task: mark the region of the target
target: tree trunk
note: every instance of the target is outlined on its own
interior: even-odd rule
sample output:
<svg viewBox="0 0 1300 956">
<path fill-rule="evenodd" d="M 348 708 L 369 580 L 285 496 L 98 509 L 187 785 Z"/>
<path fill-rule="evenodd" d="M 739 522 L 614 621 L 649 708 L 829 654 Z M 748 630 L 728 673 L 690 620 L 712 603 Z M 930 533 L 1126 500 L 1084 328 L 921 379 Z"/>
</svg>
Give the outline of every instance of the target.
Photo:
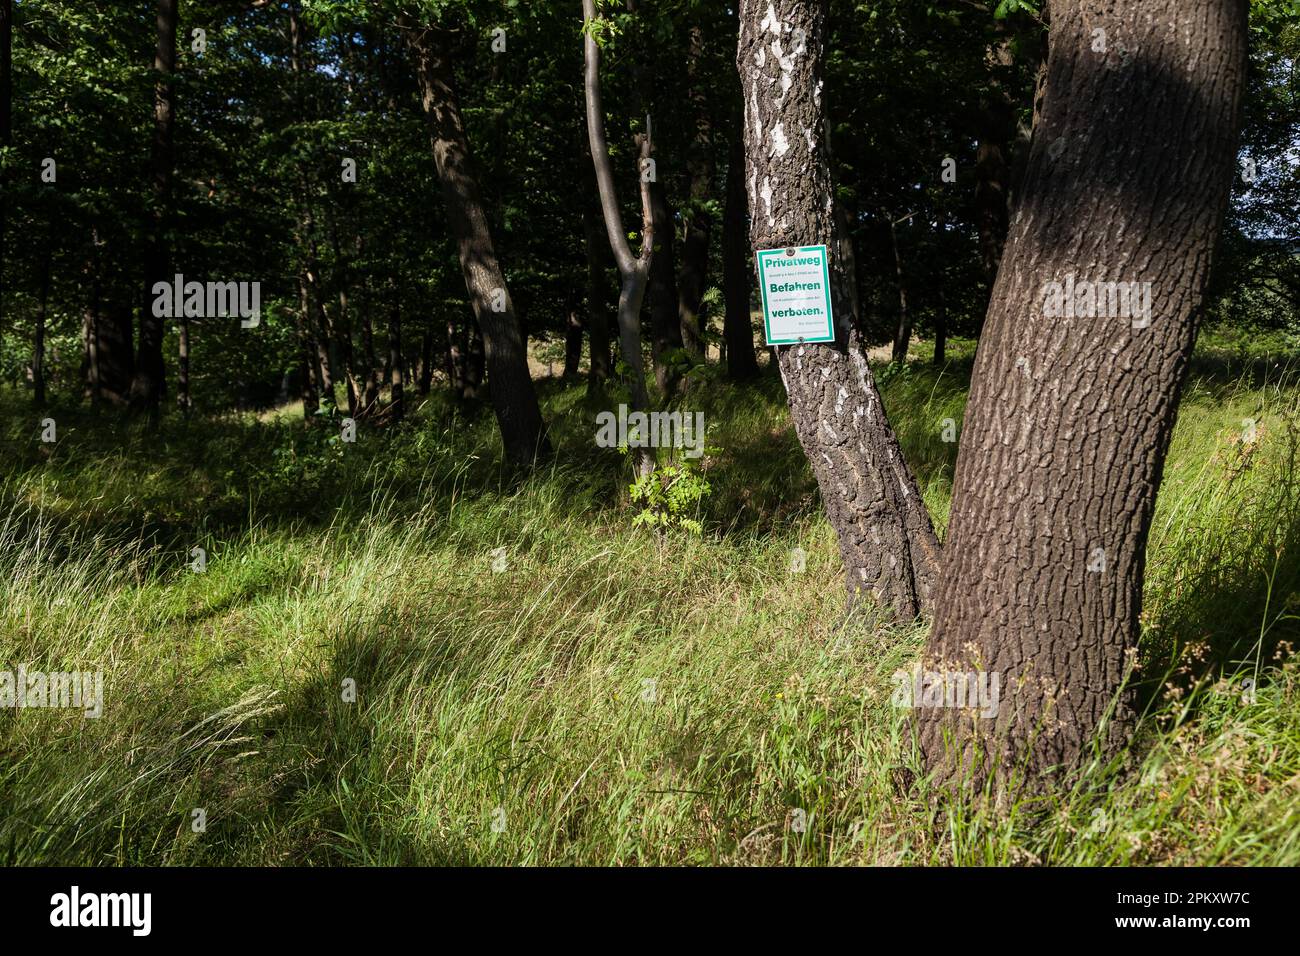
<svg viewBox="0 0 1300 956">
<path fill-rule="evenodd" d="M 466 357 L 465 396 L 467 400 L 477 401 L 482 398 L 486 377 L 486 360 L 483 334 L 472 315 L 467 317 L 466 326 Z"/>
<path fill-rule="evenodd" d="M 684 348 L 678 314 L 678 293 L 675 272 L 675 237 L 674 214 L 661 182 L 654 181 L 649 184 L 656 246 L 649 270 L 646 292 L 649 302 L 652 336 L 652 355 L 657 386 L 665 393 L 676 386 L 676 375 L 670 367 L 669 353 Z"/>
<path fill-rule="evenodd" d="M 705 79 L 701 74 L 704 51 L 704 29 L 697 23 L 691 28 L 686 72 L 688 85 L 687 97 L 695 130 L 694 140 L 687 156 L 687 167 L 691 178 L 690 194 L 679 279 L 679 319 L 682 342 L 696 360 L 706 357 L 700 313 L 701 305 L 707 285 L 712 222 L 705 205 L 713 193 L 715 173 L 711 138 L 712 124 L 704 90 Z"/>
<path fill-rule="evenodd" d="M 309 284 L 304 272 L 300 270 L 298 278 L 299 294 L 299 306 L 296 329 L 299 347 L 300 381 L 300 396 L 303 402 L 303 410 L 304 418 L 311 421 L 319 410 L 320 396 L 318 377 L 318 366 L 315 360 L 316 350 L 310 328 L 310 319 L 311 313 Z"/>
<path fill-rule="evenodd" d="M 433 335 L 432 328 L 426 325 L 422 336 L 419 375 L 417 383 L 417 395 L 421 398 L 425 398 L 430 394 L 432 382 L 433 344 Z"/>
<path fill-rule="evenodd" d="M 1005 786 L 1013 773 L 1029 788 L 1060 785 L 1044 776 L 1050 767 L 1075 770 L 1094 758 L 1094 740 L 1104 760 L 1126 744 L 1135 722 L 1130 693 L 1120 693 L 1139 635 L 1145 545 L 1216 239 L 1233 176 L 1237 109 L 1245 73 L 1246 7 L 1244 0 L 1135 0 L 1101 9 L 1078 0 L 1051 0 L 1048 95 L 980 342 L 956 469 L 943 589 L 925 654 L 926 670 L 997 676 L 1002 698 L 993 718 L 972 720 L 960 710 L 925 707 L 914 712 L 925 762 L 942 779 L 994 780 Z M 1109 290 L 1098 299 L 1093 283 L 1137 283 L 1137 316 L 1130 316 Z M 1104 30 L 1106 51 L 1094 50 L 1098 30 Z"/>
<path fill-rule="evenodd" d="M 579 374 L 584 334 L 584 325 L 581 311 L 576 302 L 571 304 L 567 311 L 564 366 L 562 375 L 566 380 L 574 378 Z"/>
<path fill-rule="evenodd" d="M 338 312 L 336 341 L 340 347 L 346 385 L 346 397 L 349 417 L 355 417 L 358 411 L 360 396 L 360 388 L 356 365 L 351 324 L 349 285 L 350 275 L 350 263 L 343 257 L 336 226 L 331 219 L 330 236 L 336 272 Z"/>
<path fill-rule="evenodd" d="M 157 74 L 154 89 L 155 103 L 150 162 L 152 194 L 152 206 L 147 227 L 148 237 L 145 255 L 145 282 L 141 313 L 138 354 L 131 386 L 131 404 L 136 411 L 147 413 L 152 421 L 158 418 L 164 385 L 165 368 L 163 358 L 164 319 L 153 314 L 153 287 L 156 282 L 170 279 L 170 255 L 165 236 L 171 192 L 174 114 L 174 95 L 173 82 L 176 62 L 177 0 L 156 0 L 156 47 L 154 69 Z"/>
<path fill-rule="evenodd" d="M 182 312 L 179 322 L 177 382 L 177 398 L 178 408 L 184 415 L 188 415 L 191 407 L 189 371 L 190 373 L 190 349 L 189 322 Z"/>
<path fill-rule="evenodd" d="M 725 206 L 723 224 L 723 289 L 725 302 L 724 337 L 728 375 L 733 381 L 743 381 L 755 377 L 759 370 L 755 353 L 751 301 L 750 245 L 747 203 L 744 180 L 745 166 L 744 142 L 740 129 L 744 117 L 737 117 L 729 149 Z"/>
<path fill-rule="evenodd" d="M 110 305 L 106 314 L 100 314 L 97 319 L 96 363 L 98 374 L 99 396 L 113 406 L 123 406 L 129 403 L 131 386 L 134 379 L 134 360 L 132 348 L 132 308 L 129 301 L 116 301 Z M 97 301 L 98 295 L 92 292 L 93 301 Z"/>
<path fill-rule="evenodd" d="M 373 325 L 369 303 L 363 303 L 366 307 L 361 309 L 361 329 L 363 354 L 366 364 L 366 369 L 361 414 L 369 414 L 373 412 L 379 395 L 380 385 L 379 363 L 375 353 Z"/>
<path fill-rule="evenodd" d="M 944 287 L 941 282 L 937 291 L 937 307 L 935 321 L 935 332 L 933 364 L 937 366 L 945 365 L 946 358 L 947 320 L 946 295 Z"/>
<path fill-rule="evenodd" d="M 408 18 L 399 18 L 416 59 L 423 107 L 449 220 L 458 245 L 461 267 L 477 322 L 484 340 L 491 398 L 502 435 L 506 459 L 525 466 L 550 455 L 551 449 L 529 371 L 521 333 L 500 266 L 497 260 L 477 182 L 471 172 L 471 155 L 455 93 L 451 64 L 443 48 L 442 38 L 435 29 L 419 28 Z"/>
<path fill-rule="evenodd" d="M 405 411 L 403 381 L 403 370 L 404 366 L 401 343 L 401 322 L 400 299 L 395 290 L 389 313 L 388 335 L 390 382 L 390 421 L 396 423 L 403 419 Z"/>
<path fill-rule="evenodd" d="M 589 189 L 584 189 L 583 220 L 587 265 L 586 325 L 589 345 L 588 396 L 594 399 L 602 398 L 613 367 L 610 349 L 610 320 L 608 310 L 608 293 L 605 268 L 607 248 L 599 220 L 599 210 L 588 197 L 597 192 L 593 173 Z M 586 155 L 590 164 L 590 154 L 588 149 Z"/>
<path fill-rule="evenodd" d="M 634 257 L 623 226 L 605 134 L 599 73 L 600 55 L 599 48 L 590 33 L 591 21 L 596 19 L 595 0 L 583 0 L 584 26 L 584 87 L 588 134 L 608 240 L 620 273 L 621 283 L 617 313 L 621 351 L 629 373 L 633 412 L 647 412 L 650 406 L 645 377 L 640 334 L 640 311 L 654 254 L 655 228 L 650 185 L 645 176 L 640 176 L 642 230 L 640 255 Z M 637 450 L 637 472 L 643 476 L 651 474 L 656 466 L 655 452 L 647 446 Z M 639 170 L 644 169 L 651 156 L 651 138 L 646 134 L 636 137 Z"/>
<path fill-rule="evenodd" d="M 778 347 L 777 353 L 795 427 L 818 482 L 829 519 L 839 539 L 850 603 L 866 592 L 900 619 L 911 619 L 931 604 L 939 546 L 918 488 L 889 425 L 851 314 L 849 283 L 839 256 L 834 257 L 831 286 L 836 342 Z M 752 244 L 755 251 L 818 243 L 837 249 L 822 86 L 825 53 L 827 0 L 741 0 L 737 63 L 746 95 L 745 132 Z"/>
<path fill-rule="evenodd" d="M 41 278 L 41 283 L 35 319 L 32 365 L 34 396 L 34 402 L 37 408 L 43 408 L 47 402 L 45 372 L 45 344 L 48 301 L 51 281 L 52 255 L 48 236 Z"/>
<path fill-rule="evenodd" d="M 896 272 L 896 278 L 899 303 L 899 319 L 892 345 L 892 362 L 906 362 L 912 331 L 912 320 L 909 308 L 906 281 L 896 227 L 897 223 L 887 211 L 884 214 L 888 220 L 891 244 Z"/>
</svg>

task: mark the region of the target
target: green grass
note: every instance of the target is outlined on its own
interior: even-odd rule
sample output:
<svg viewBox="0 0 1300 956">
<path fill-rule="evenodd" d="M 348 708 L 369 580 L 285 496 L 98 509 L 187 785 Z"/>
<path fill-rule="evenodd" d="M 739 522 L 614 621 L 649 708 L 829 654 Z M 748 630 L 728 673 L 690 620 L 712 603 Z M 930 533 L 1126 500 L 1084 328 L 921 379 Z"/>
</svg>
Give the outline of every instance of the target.
<svg viewBox="0 0 1300 956">
<path fill-rule="evenodd" d="M 45 446 L 24 395 L 2 396 L 7 430 L 0 483 L 0 668 L 104 670 L 105 716 L 95 721 L 61 710 L 0 710 L 0 859 L 17 864 L 1297 864 L 1300 860 L 1300 662 L 1291 651 L 1300 568 L 1300 502 L 1295 501 L 1299 385 L 1290 369 L 1220 362 L 1210 352 L 1187 391 L 1151 536 L 1140 678 L 1148 712 L 1123 766 L 1093 767 L 1068 793 L 1001 812 L 939 800 L 922 785 L 901 791 L 899 771 L 916 767 L 889 676 L 918 658 L 924 627 L 884 627 L 865 610 L 846 622 L 837 549 L 774 379 L 742 391 L 703 381 L 689 398 L 714 427 L 703 538 L 632 530 L 625 459 L 592 446 L 594 413 L 578 388 L 546 382 L 544 400 L 562 453 L 556 464 L 525 480 L 501 470 L 491 418 L 430 401 L 403 428 L 344 445 L 286 415 L 167 423 L 159 434 L 75 407 L 54 407 L 59 443 Z M 945 521 L 956 445 L 941 441 L 942 419 L 961 420 L 970 360 L 962 357 L 941 373 L 922 363 L 884 373 L 887 405 L 940 527 Z M 194 545 L 209 551 L 206 573 L 187 569 Z M 794 546 L 809 553 L 803 574 L 787 570 Z M 1243 702 L 1240 680 L 1257 681 L 1254 703 Z M 193 809 L 206 810 L 206 831 L 192 831 Z M 1255 442 L 1242 442 L 1245 418 L 1257 420 Z"/>
</svg>

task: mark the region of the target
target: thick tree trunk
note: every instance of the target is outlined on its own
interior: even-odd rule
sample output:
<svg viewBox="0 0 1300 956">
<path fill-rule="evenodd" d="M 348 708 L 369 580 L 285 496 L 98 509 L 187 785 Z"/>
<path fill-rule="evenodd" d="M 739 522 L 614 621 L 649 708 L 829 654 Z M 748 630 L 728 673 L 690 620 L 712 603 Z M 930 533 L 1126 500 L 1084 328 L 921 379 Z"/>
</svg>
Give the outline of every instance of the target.
<svg viewBox="0 0 1300 956">
<path fill-rule="evenodd" d="M 151 420 L 157 420 L 164 386 L 165 369 L 163 355 L 164 319 L 153 314 L 153 287 L 156 282 L 170 279 L 170 255 L 164 237 L 170 200 L 173 158 L 174 98 L 173 80 L 175 71 L 178 0 L 156 0 L 156 47 L 154 69 L 157 74 L 154 89 L 155 102 L 150 162 L 152 205 L 147 226 L 148 236 L 145 258 L 145 281 L 142 300 L 138 354 L 131 386 L 131 404 L 136 411 L 147 413 Z"/>
<path fill-rule="evenodd" d="M 435 29 L 419 28 L 407 18 L 401 20 L 416 60 L 423 107 L 450 225 L 457 241 L 461 265 L 474 313 L 484 340 L 491 398 L 501 432 L 506 459 L 525 466 L 551 454 L 538 401 L 533 387 L 520 328 L 492 242 L 478 184 L 471 171 L 471 155 L 455 92 L 451 64 Z"/>
<path fill-rule="evenodd" d="M 1246 0 L 1134 0 L 1102 9 L 1081 0 L 1052 0 L 1048 96 L 979 346 L 956 471 L 943 588 L 925 655 L 926 671 L 972 673 L 1001 686 L 995 717 L 971 719 L 970 711 L 925 707 L 914 712 L 926 764 L 942 778 L 1006 783 L 1013 773 L 1032 789 L 1052 785 L 1043 775 L 1052 766 L 1071 772 L 1093 758 L 1095 739 L 1104 759 L 1126 743 L 1135 723 L 1130 695 L 1119 693 L 1137 646 L 1147 535 L 1233 169 L 1237 110 L 1245 72 Z M 1114 287 L 1100 283 L 1131 283 L 1138 300 L 1126 310 Z M 1106 51 L 1095 50 L 1098 29 L 1104 31 Z"/>
<path fill-rule="evenodd" d="M 849 283 L 839 256 L 834 257 L 831 285 L 837 338 L 834 343 L 781 346 L 777 354 L 797 433 L 816 476 L 829 519 L 838 535 L 850 601 L 865 593 L 902 619 L 911 619 L 931 604 L 940 549 L 918 488 L 889 425 L 851 314 Z M 757 250 L 821 243 L 835 251 L 836 235 L 822 82 L 825 57 L 827 0 L 741 0 L 737 62 L 745 94 L 745 129 L 752 245 Z"/>
<path fill-rule="evenodd" d="M 686 218 L 679 281 L 679 320 L 681 337 L 685 348 L 697 359 L 703 359 L 705 351 L 700 311 L 707 284 L 712 221 L 704 205 L 713 194 L 714 172 L 711 119 L 704 91 L 705 76 L 700 75 L 705 52 L 703 28 L 697 24 L 691 28 L 687 63 L 688 99 L 695 131 L 693 142 L 687 156 L 687 167 L 690 174 L 690 202 Z"/>
<path fill-rule="evenodd" d="M 640 334 L 640 312 L 654 255 L 655 227 L 650 184 L 644 176 L 640 177 L 642 220 L 642 242 L 639 256 L 634 257 L 623 226 L 605 134 L 599 73 L 600 51 L 590 32 L 590 22 L 596 18 L 595 0 L 583 0 L 584 26 L 584 88 L 589 144 L 595 170 L 608 240 L 620 273 L 621 285 L 617 311 L 621 352 L 629 372 L 633 412 L 648 412 L 650 407 L 645 377 Z M 637 453 L 637 472 L 643 476 L 653 473 L 656 462 L 653 450 L 642 446 Z M 647 134 L 636 137 L 638 170 L 644 169 L 651 155 L 651 141 Z"/>
<path fill-rule="evenodd" d="M 743 381 L 755 377 L 759 370 L 755 352 L 751 300 L 750 244 L 747 201 L 745 186 L 745 158 L 743 137 L 740 128 L 744 118 L 738 115 L 729 147 L 726 193 L 723 223 L 723 289 L 725 304 L 723 336 L 725 344 L 728 375 L 733 381 Z"/>
</svg>

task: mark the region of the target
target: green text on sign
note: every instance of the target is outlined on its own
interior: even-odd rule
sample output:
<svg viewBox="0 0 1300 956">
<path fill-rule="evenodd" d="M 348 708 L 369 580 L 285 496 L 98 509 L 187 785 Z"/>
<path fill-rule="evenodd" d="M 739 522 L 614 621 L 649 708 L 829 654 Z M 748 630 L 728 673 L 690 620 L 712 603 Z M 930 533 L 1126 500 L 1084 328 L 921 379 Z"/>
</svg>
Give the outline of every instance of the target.
<svg viewBox="0 0 1300 956">
<path fill-rule="evenodd" d="M 757 252 L 758 271 L 762 297 L 766 343 L 772 345 L 834 341 L 834 336 L 827 251 L 824 244 L 787 249 L 762 250 Z"/>
</svg>

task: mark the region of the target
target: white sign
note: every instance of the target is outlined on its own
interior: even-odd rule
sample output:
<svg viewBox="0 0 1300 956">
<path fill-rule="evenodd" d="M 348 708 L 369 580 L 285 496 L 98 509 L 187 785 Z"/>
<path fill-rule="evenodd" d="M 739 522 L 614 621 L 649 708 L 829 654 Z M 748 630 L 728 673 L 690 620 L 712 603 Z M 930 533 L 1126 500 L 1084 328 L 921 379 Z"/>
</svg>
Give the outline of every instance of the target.
<svg viewBox="0 0 1300 956">
<path fill-rule="evenodd" d="M 795 344 L 801 342 L 829 342 L 835 339 L 831 304 L 827 248 L 823 245 L 758 251 L 757 260 L 763 307 L 766 341 L 768 345 Z"/>
</svg>

